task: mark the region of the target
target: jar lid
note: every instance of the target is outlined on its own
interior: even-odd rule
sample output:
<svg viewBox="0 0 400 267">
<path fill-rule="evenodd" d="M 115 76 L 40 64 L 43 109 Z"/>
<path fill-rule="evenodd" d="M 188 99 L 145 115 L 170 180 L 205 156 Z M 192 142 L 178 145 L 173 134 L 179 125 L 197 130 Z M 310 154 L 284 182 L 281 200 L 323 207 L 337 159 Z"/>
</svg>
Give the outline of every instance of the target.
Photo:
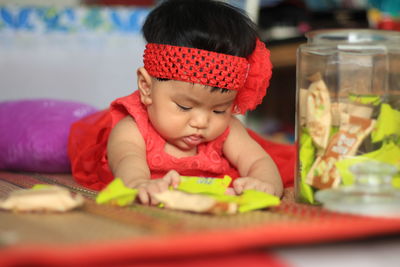
<svg viewBox="0 0 400 267">
<path fill-rule="evenodd" d="M 350 186 L 341 186 L 337 188 L 327 189 L 316 192 L 315 196 L 316 200 L 323 204 L 323 207 L 329 210 L 339 212 L 370 216 L 387 217 L 393 217 L 400 218 L 400 191 L 391 185 L 392 176 L 399 171 L 395 166 L 381 162 L 371 161 L 367 161 L 353 165 L 350 169 L 355 176 L 356 181 L 354 185 Z"/>
<path fill-rule="evenodd" d="M 378 43 L 392 44 L 400 45 L 400 32 L 394 31 L 383 30 L 365 29 L 330 29 L 328 30 L 318 30 L 309 32 L 305 34 L 308 40 L 308 43 L 319 44 L 329 44 L 348 43 L 355 44 Z"/>
</svg>

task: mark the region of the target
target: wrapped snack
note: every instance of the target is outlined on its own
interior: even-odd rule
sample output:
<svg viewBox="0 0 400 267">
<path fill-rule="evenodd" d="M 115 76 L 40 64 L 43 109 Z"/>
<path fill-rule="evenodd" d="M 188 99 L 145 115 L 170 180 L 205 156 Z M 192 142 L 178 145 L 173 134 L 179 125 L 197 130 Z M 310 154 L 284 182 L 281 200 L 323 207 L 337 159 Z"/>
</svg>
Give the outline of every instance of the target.
<svg viewBox="0 0 400 267">
<path fill-rule="evenodd" d="M 400 171 L 400 146 L 392 142 L 387 142 L 389 143 L 384 143 L 380 149 L 361 155 L 362 156 L 349 157 L 341 160 L 336 163 L 336 166 L 342 178 L 342 183 L 347 186 L 348 185 L 352 185 L 354 182 L 354 174 L 350 171 L 350 167 L 361 162 L 364 162 L 373 160 L 396 166 Z M 392 180 L 392 185 L 395 187 L 400 188 L 399 182 L 400 178 L 400 173 L 397 173 Z"/>
<path fill-rule="evenodd" d="M 350 156 L 355 155 L 359 146 L 366 136 L 370 134 L 375 124 L 375 120 L 352 116 L 344 113 L 341 117 L 341 125 L 339 131 L 332 136 L 328 147 L 323 155 L 318 157 L 307 176 L 307 183 L 319 189 L 324 189 L 338 186 L 340 182 L 340 177 L 335 166 L 336 162 L 346 156 Z"/>
<path fill-rule="evenodd" d="M 168 190 L 154 195 L 155 198 L 162 203 L 163 203 L 165 208 L 173 209 L 177 210 L 188 211 L 198 213 L 225 214 L 233 214 L 237 212 L 238 204 L 233 202 L 219 201 L 211 196 L 199 194 L 192 194 L 176 190 Z"/>
<path fill-rule="evenodd" d="M 65 212 L 79 207 L 83 205 L 84 201 L 83 197 L 79 194 L 74 194 L 62 187 L 51 185 L 45 186 L 38 186 L 31 189 L 23 189 L 14 191 L 4 200 L 0 200 L 0 208 L 2 209 L 20 212 Z"/>
<path fill-rule="evenodd" d="M 299 164 L 301 178 L 298 182 L 299 190 L 299 196 L 302 201 L 308 203 L 314 203 L 313 189 L 306 182 L 307 173 L 308 173 L 314 161 L 316 152 L 311 138 L 306 128 L 304 128 L 300 137 Z"/>
<path fill-rule="evenodd" d="M 362 104 L 354 103 L 348 103 L 336 102 L 331 104 L 332 124 L 332 126 L 340 126 L 341 122 L 341 114 L 343 113 L 347 113 L 354 116 L 359 117 L 367 118 L 371 118 L 373 110 L 372 106 Z"/>
<path fill-rule="evenodd" d="M 389 105 L 385 103 L 381 105 L 381 109 L 375 128 L 371 134 L 372 140 L 374 142 L 379 142 L 390 136 L 395 135 L 398 137 L 400 136 L 400 111 L 394 109 Z"/>
<path fill-rule="evenodd" d="M 327 146 L 328 142 L 331 124 L 331 116 L 330 97 L 328 89 L 321 77 L 319 73 L 318 73 L 309 78 L 312 82 L 308 90 L 307 105 L 306 120 L 306 124 L 313 141 L 316 146 L 320 149 L 325 150 Z"/>
<path fill-rule="evenodd" d="M 240 195 L 225 195 L 211 196 L 219 201 L 224 202 L 235 203 L 239 205 L 238 211 L 241 213 L 256 210 L 262 209 L 279 205 L 281 200 L 276 196 L 259 191 L 250 189 L 242 191 L 244 192 Z"/>
<path fill-rule="evenodd" d="M 177 189 L 188 193 L 204 193 L 218 195 L 223 195 L 226 191 L 230 184 L 232 180 L 231 176 L 225 175 L 224 178 L 199 177 L 191 176 L 181 176 L 179 185 L 178 185 Z"/>
<path fill-rule="evenodd" d="M 254 190 L 245 190 L 242 194 L 237 196 L 229 195 L 218 195 L 196 194 L 192 194 L 175 190 L 171 190 L 156 194 L 155 195 L 156 199 L 162 203 L 163 203 L 165 208 L 188 211 L 198 213 L 225 214 L 233 214 L 239 212 L 241 213 L 270 207 L 280 205 L 280 200 L 278 197 L 262 192 Z"/>
<path fill-rule="evenodd" d="M 120 206 L 126 206 L 130 205 L 135 201 L 138 191 L 139 190 L 126 187 L 122 180 L 119 178 L 115 178 L 111 183 L 107 185 L 107 187 L 100 191 L 96 198 L 96 204 L 110 204 Z"/>
<path fill-rule="evenodd" d="M 349 96 L 349 100 L 353 102 L 354 103 L 358 103 L 360 104 L 377 106 L 382 103 L 380 102 L 382 101 L 380 96 L 376 95 L 372 95 L 358 94 L 350 93 Z"/>
<path fill-rule="evenodd" d="M 335 103 L 331 103 L 331 106 L 332 126 L 340 126 L 340 114 L 341 114 L 348 111 L 347 110 L 348 105 L 347 103 L 337 102 L 333 102 Z"/>
<path fill-rule="evenodd" d="M 355 104 L 349 103 L 347 106 L 347 113 L 353 116 L 362 118 L 366 118 L 368 119 L 372 117 L 373 108 L 372 107 L 367 105 Z"/>
<path fill-rule="evenodd" d="M 299 92 L 299 114 L 300 124 L 301 126 L 305 126 L 306 124 L 307 110 L 307 106 L 308 90 L 303 88 L 301 88 Z"/>
<path fill-rule="evenodd" d="M 276 196 L 259 191 L 255 190 L 245 190 L 242 195 L 238 196 L 239 200 L 239 212 L 249 212 L 247 211 L 257 210 L 265 208 L 274 206 L 278 206 L 280 203 L 280 199 Z"/>
</svg>

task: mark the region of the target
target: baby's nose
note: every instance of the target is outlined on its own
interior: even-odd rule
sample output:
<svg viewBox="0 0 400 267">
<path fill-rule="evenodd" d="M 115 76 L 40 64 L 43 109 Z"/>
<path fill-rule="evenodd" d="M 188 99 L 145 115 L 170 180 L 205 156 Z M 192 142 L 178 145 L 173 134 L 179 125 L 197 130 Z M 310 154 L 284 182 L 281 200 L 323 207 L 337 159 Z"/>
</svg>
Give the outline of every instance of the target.
<svg viewBox="0 0 400 267">
<path fill-rule="evenodd" d="M 205 112 L 196 112 L 196 114 L 195 112 L 191 118 L 190 123 L 190 127 L 202 129 L 207 127 L 208 126 L 209 118 L 208 114 Z"/>
</svg>

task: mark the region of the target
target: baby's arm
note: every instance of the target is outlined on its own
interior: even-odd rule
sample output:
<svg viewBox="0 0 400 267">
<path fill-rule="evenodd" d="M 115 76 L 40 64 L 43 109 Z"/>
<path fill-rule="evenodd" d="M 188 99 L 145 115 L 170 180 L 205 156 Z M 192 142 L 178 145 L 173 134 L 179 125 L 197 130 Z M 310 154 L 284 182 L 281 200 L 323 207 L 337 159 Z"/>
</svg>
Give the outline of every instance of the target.
<svg viewBox="0 0 400 267">
<path fill-rule="evenodd" d="M 238 170 L 241 176 L 233 182 L 234 191 L 238 194 L 242 193 L 244 189 L 254 189 L 278 196 L 280 197 L 283 192 L 283 187 L 280 175 L 276 165 L 272 159 L 256 141 L 250 137 L 244 126 L 235 117 L 230 124 L 230 133 L 224 145 L 224 154 L 228 159 Z"/>
<path fill-rule="evenodd" d="M 107 154 L 109 165 L 114 177 L 120 177 L 128 187 L 135 188 L 139 190 L 138 196 L 141 203 L 155 205 L 159 203 L 152 196 L 152 194 L 167 190 L 169 185 L 176 185 L 179 181 L 179 174 L 175 171 L 171 171 L 162 179 L 158 179 L 152 180 L 146 158 L 146 149 L 144 140 L 135 122 L 132 117 L 128 116 L 118 122 L 112 130 L 107 145 Z"/>
</svg>

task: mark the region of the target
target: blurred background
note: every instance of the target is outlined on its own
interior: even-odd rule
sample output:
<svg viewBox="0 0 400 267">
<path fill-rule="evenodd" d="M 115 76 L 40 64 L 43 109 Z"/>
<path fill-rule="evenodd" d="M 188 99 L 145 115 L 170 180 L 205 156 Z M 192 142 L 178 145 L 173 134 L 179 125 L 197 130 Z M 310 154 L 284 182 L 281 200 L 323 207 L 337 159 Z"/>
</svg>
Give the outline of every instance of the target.
<svg viewBox="0 0 400 267">
<path fill-rule="evenodd" d="M 99 108 L 106 108 L 115 98 L 129 94 L 136 89 L 136 69 L 142 65 L 142 55 L 145 44 L 140 32 L 141 26 L 149 11 L 161 1 L 153 0 L 0 0 L 0 101 L 39 98 L 51 98 L 85 102 Z M 296 70 L 296 51 L 298 46 L 306 41 L 303 34 L 307 31 L 330 28 L 375 28 L 393 30 L 400 30 L 400 1 L 396 0 L 225 0 L 245 10 L 258 25 L 261 38 L 270 50 L 274 69 L 268 93 L 262 105 L 255 111 L 249 113 L 245 119 L 247 125 L 268 138 L 280 142 L 289 143 L 294 141 Z"/>
</svg>

